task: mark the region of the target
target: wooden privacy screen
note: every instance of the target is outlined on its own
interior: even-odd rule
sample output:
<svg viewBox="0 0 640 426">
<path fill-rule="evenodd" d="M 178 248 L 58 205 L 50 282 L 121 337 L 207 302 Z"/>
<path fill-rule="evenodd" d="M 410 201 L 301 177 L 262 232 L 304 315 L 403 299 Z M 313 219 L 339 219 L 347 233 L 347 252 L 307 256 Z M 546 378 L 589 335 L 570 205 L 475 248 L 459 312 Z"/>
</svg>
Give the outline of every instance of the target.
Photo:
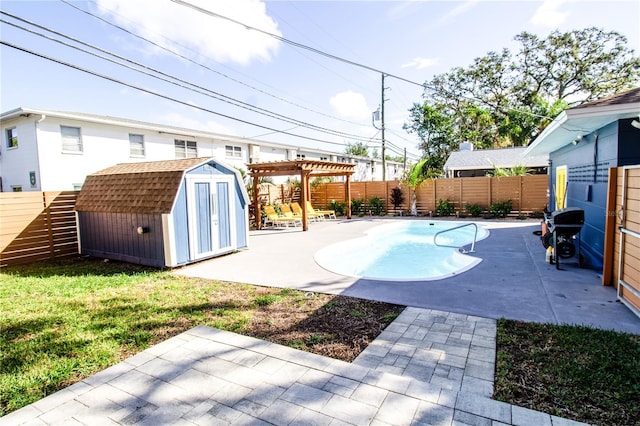
<svg viewBox="0 0 640 426">
<path fill-rule="evenodd" d="M 57 257 L 73 256 L 78 254 L 78 242 L 74 207 L 78 192 L 74 191 L 58 192 L 8 192 L 0 193 L 0 266 L 4 266 Z"/>
<path fill-rule="evenodd" d="M 416 191 L 418 212 L 422 214 L 434 211 L 439 199 L 448 200 L 453 203 L 457 211 L 464 211 L 466 203 L 477 204 L 486 209 L 493 203 L 512 200 L 513 211 L 522 212 L 542 212 L 547 204 L 548 175 L 529 175 L 510 177 L 478 177 L 439 179 L 428 180 L 422 183 Z M 405 211 L 410 209 L 411 201 L 410 188 L 402 187 L 398 181 L 388 181 L 384 182 L 351 182 L 352 199 L 363 199 L 366 203 L 373 197 L 380 197 L 385 203 L 385 211 L 390 212 L 394 210 L 390 202 L 390 195 L 393 188 L 400 186 L 403 190 L 405 202 L 398 208 Z M 312 202 L 322 208 L 327 207 L 332 201 L 345 202 L 344 185 L 340 183 L 328 183 L 319 185 L 311 190 Z"/>
<path fill-rule="evenodd" d="M 615 203 L 615 212 L 607 211 L 608 217 L 615 218 L 615 227 L 609 227 L 607 231 L 614 233 L 612 272 L 612 283 L 617 286 L 619 299 L 630 307 L 635 314 L 640 316 L 640 166 L 633 167 L 621 167 L 617 169 Z M 607 269 L 603 274 L 603 283 L 607 284 L 604 279 Z"/>
</svg>

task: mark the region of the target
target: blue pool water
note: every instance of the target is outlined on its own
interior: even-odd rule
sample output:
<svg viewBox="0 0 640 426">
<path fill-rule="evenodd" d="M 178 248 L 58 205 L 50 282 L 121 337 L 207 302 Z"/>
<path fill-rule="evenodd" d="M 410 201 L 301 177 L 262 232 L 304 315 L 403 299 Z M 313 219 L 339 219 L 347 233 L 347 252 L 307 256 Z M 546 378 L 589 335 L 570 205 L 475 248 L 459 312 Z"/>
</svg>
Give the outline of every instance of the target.
<svg viewBox="0 0 640 426">
<path fill-rule="evenodd" d="M 479 263 L 481 259 L 461 253 L 458 248 L 472 243 L 475 231 L 475 226 L 467 226 L 444 233 L 437 237 L 438 246 L 434 244 L 434 236 L 437 232 L 462 225 L 465 222 L 421 221 L 414 220 L 396 222 L 375 227 L 368 231 L 364 237 L 350 240 L 330 245 L 316 252 L 315 259 L 320 266 L 334 273 L 349 276 L 389 281 L 434 280 L 448 277 L 470 269 Z M 477 241 L 487 237 L 490 232 L 478 225 Z M 439 245 L 445 245 L 454 247 L 443 247 Z"/>
</svg>

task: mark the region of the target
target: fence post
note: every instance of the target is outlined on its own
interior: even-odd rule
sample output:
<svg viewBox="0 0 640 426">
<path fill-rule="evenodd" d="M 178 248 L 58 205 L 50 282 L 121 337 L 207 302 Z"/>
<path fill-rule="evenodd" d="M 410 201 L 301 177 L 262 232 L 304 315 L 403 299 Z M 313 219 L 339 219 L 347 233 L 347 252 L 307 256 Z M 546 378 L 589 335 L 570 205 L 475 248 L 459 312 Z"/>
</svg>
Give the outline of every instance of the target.
<svg viewBox="0 0 640 426">
<path fill-rule="evenodd" d="M 43 206 L 45 210 L 46 223 L 48 239 L 48 242 L 50 257 L 53 258 L 55 257 L 55 252 L 53 236 L 53 232 L 51 218 L 50 204 L 47 199 L 47 193 L 42 191 L 43 202 Z"/>
</svg>

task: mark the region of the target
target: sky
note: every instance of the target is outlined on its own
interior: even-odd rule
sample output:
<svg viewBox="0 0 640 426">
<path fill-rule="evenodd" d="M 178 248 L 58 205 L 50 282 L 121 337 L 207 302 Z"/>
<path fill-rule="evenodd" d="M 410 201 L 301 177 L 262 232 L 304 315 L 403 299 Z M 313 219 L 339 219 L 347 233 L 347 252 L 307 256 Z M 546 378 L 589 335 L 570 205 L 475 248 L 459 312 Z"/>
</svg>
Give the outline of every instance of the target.
<svg viewBox="0 0 640 426">
<path fill-rule="evenodd" d="M 0 38 L 4 44 L 0 46 L 0 112 L 21 107 L 90 113 L 157 123 L 342 153 L 349 143 L 361 142 L 379 153 L 381 148 L 381 121 L 372 121 L 372 112 L 381 108 L 384 77 L 385 143 L 388 155 L 399 156 L 406 151 L 409 162 L 420 157 L 417 137 L 402 130 L 413 104 L 421 102 L 424 83 L 456 67 L 468 67 L 474 59 L 504 48 L 518 50 L 514 37 L 525 30 L 545 38 L 552 30 L 569 31 L 594 26 L 626 36 L 629 48 L 640 54 L 640 0 L 448 1 L 413 0 L 409 1 L 109 0 L 73 1 L 67 0 L 1 0 Z M 59 40 L 92 53 L 83 52 L 50 39 Z"/>
</svg>

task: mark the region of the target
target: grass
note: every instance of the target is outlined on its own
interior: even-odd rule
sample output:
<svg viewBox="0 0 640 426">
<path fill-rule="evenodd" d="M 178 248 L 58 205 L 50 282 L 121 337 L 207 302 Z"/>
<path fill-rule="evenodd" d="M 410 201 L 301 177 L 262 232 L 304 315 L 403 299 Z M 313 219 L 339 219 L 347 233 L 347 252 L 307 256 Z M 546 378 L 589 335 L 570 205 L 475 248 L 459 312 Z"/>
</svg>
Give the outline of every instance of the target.
<svg viewBox="0 0 640 426">
<path fill-rule="evenodd" d="M 106 368 L 154 344 L 201 324 L 257 337 L 298 348 L 351 361 L 401 311 L 402 307 L 384 303 L 284 289 L 273 289 L 208 280 L 180 277 L 167 272 L 119 262 L 106 262 L 90 258 L 70 259 L 0 269 L 0 417 Z M 356 319 L 345 313 L 355 309 L 364 314 Z"/>
<path fill-rule="evenodd" d="M 40 263 L 0 270 L 0 417 L 114 364 L 152 345 L 197 325 L 203 324 L 260 338 L 299 349 L 350 361 L 388 324 L 396 318 L 403 307 L 351 298 L 182 277 L 163 271 L 117 262 L 103 262 L 95 259 L 80 258 L 72 260 Z M 527 323 L 502 319 L 498 323 L 495 399 L 575 420 L 604 425 L 640 425 L 640 336 L 580 327 Z"/>
<path fill-rule="evenodd" d="M 640 336 L 576 326 L 527 323 L 503 319 L 498 321 L 496 382 L 494 397 L 499 400 L 555 415 L 598 425 L 640 425 Z"/>
</svg>

